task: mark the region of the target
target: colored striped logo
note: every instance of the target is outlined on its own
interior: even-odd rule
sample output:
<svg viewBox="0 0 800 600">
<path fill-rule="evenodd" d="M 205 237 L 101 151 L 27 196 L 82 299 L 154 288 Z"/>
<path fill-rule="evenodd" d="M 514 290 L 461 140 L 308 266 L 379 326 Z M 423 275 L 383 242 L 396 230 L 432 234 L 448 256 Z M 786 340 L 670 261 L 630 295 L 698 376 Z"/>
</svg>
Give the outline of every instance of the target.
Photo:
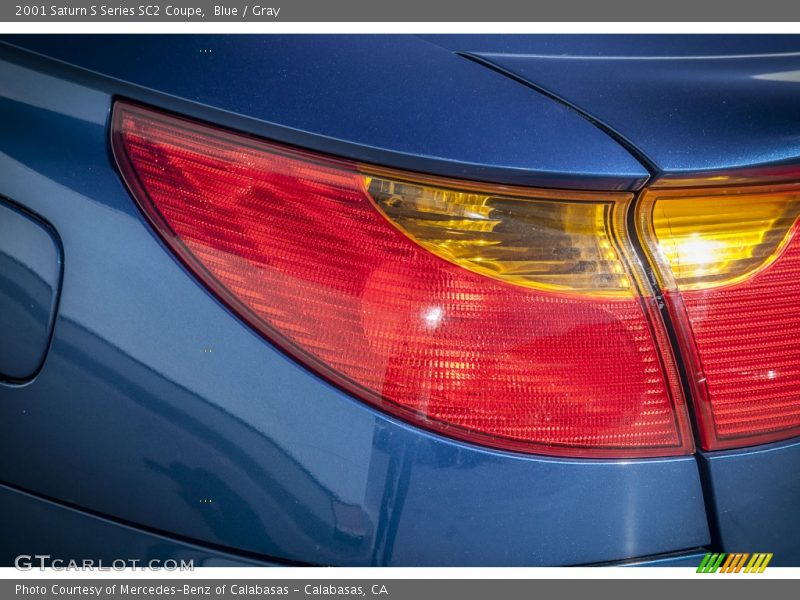
<svg viewBox="0 0 800 600">
<path fill-rule="evenodd" d="M 767 567 L 773 556 L 773 553 L 707 553 L 697 569 L 697 573 L 737 573 L 741 572 L 748 573 L 763 573 Z"/>
</svg>

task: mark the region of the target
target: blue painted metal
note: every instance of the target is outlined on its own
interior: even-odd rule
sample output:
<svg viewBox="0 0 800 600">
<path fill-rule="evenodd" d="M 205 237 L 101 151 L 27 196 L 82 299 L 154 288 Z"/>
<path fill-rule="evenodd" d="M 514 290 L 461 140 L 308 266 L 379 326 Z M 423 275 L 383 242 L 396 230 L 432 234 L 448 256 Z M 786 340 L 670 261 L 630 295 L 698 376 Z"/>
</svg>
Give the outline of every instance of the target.
<svg viewBox="0 0 800 600">
<path fill-rule="evenodd" d="M 790 164 L 800 162 L 800 113 L 796 110 L 800 93 L 800 52 L 787 54 L 731 57 L 649 58 L 556 57 L 482 54 L 484 60 L 549 91 L 613 130 L 641 152 L 657 170 L 667 173 L 724 172 L 753 166 Z M 800 51 L 799 36 L 794 42 Z"/>
<path fill-rule="evenodd" d="M 718 534 L 723 552 L 773 552 L 774 556 L 770 564 L 776 566 L 800 566 L 800 445 L 800 439 L 792 441 L 730 451 L 704 453 L 700 456 L 709 485 L 714 507 L 714 527 Z"/>
<path fill-rule="evenodd" d="M 636 559 L 622 563 L 607 563 L 601 566 L 619 566 L 642 567 L 698 567 L 707 552 L 707 549 L 695 549 L 687 551 Z"/>
<path fill-rule="evenodd" d="M 636 567 L 698 567 L 706 553 L 704 550 L 699 552 L 691 552 L 659 557 L 653 557 L 639 561 L 629 563 L 629 566 Z"/>
<path fill-rule="evenodd" d="M 555 57 L 576 56 L 601 57 L 654 57 L 739 56 L 751 54 L 774 54 L 798 51 L 798 35 L 727 35 L 665 34 L 649 35 L 644 34 L 622 35 L 594 34 L 590 35 L 526 35 L 512 34 L 490 35 L 453 35 L 433 34 L 419 36 L 424 40 L 454 52 L 536 55 Z"/>
<path fill-rule="evenodd" d="M 699 476 L 693 457 L 628 461 L 565 460 L 503 453 L 445 439 L 380 414 L 309 373 L 250 330 L 198 284 L 169 253 L 143 220 L 109 162 L 107 121 L 114 93 L 226 124 L 256 122 L 25 56 L 13 51 L 0 56 L 0 191 L 46 218 L 59 231 L 66 256 L 62 297 L 50 355 L 38 377 L 27 386 L 0 386 L 0 455 L 15 459 L 0 461 L 0 481 L 61 501 L 173 535 L 266 557 L 326 564 L 399 564 L 500 565 L 575 564 L 616 560 L 704 546 L 709 540 Z M 497 147 L 491 143 L 474 156 L 479 163 L 491 162 Z M 300 133 L 286 141 L 298 144 L 310 138 Z"/>
<path fill-rule="evenodd" d="M 30 560 L 34 554 L 47 554 L 51 560 L 69 561 L 77 556 L 94 559 L 109 567 L 122 558 L 128 561 L 139 560 L 139 565 L 170 566 L 169 561 L 191 561 L 194 567 L 245 566 L 286 566 L 286 564 L 228 552 L 223 549 L 208 547 L 106 518 L 5 486 L 0 484 L 0 526 L 5 534 L 0 540 L 0 565 L 12 565 L 22 552 Z M 602 563 L 611 566 L 621 565 L 636 567 L 697 567 L 705 555 L 705 550 L 692 550 L 684 552 L 665 554 L 622 562 Z"/>
<path fill-rule="evenodd" d="M 73 36 L 67 44 L 61 36 L 5 36 L 5 40 L 118 79 L 218 109 L 212 114 L 193 109 L 194 116 L 220 118 L 223 110 L 231 114 L 227 124 L 277 140 L 341 156 L 418 171 L 488 181 L 557 187 L 567 185 L 589 189 L 633 189 L 647 178 L 648 172 L 623 148 L 574 112 L 493 72 L 413 36 L 216 36 Z M 234 114 L 248 118 L 233 121 Z"/>
<path fill-rule="evenodd" d="M 164 561 L 191 562 L 195 567 L 246 566 L 274 566 L 274 564 L 199 545 L 103 518 L 5 486 L 0 485 L 0 528 L 3 532 L 0 542 L 0 565 L 13 565 L 20 554 L 25 556 L 20 564 L 24 567 L 28 561 L 38 565 L 33 555 L 49 555 L 49 560 L 66 561 L 85 558 L 109 568 L 118 560 L 131 561 L 138 560 L 140 566 L 171 567 L 172 563 Z"/>
<path fill-rule="evenodd" d="M 0 340 L 0 380 L 22 382 L 31 378 L 38 372 L 44 360 L 49 345 L 56 309 L 61 273 L 61 253 L 59 245 L 50 229 L 37 219 L 0 199 Z"/>
</svg>

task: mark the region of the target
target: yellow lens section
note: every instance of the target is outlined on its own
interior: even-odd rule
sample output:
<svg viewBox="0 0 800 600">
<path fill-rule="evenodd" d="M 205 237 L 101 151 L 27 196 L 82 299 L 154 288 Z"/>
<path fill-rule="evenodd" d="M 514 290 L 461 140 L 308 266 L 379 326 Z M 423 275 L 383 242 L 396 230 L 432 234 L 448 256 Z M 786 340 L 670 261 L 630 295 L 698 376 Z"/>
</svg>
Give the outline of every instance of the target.
<svg viewBox="0 0 800 600">
<path fill-rule="evenodd" d="M 464 191 L 367 175 L 365 185 L 376 205 L 396 227 L 429 251 L 464 268 L 511 284 L 551 291 L 584 293 L 596 295 L 632 295 L 631 280 L 622 258 L 624 254 L 619 240 L 624 234 L 624 210 L 627 203 L 606 198 L 574 200 L 557 197 L 518 197 L 486 191 Z"/>
<path fill-rule="evenodd" d="M 662 261 L 667 263 L 677 285 L 682 290 L 703 289 L 733 284 L 748 279 L 773 261 L 784 247 L 790 231 L 800 212 L 800 197 L 797 193 L 769 191 L 765 193 L 751 193 L 736 190 L 731 193 L 696 193 L 687 197 L 664 197 L 657 192 L 649 196 L 650 230 L 655 239 L 657 251 Z"/>
</svg>

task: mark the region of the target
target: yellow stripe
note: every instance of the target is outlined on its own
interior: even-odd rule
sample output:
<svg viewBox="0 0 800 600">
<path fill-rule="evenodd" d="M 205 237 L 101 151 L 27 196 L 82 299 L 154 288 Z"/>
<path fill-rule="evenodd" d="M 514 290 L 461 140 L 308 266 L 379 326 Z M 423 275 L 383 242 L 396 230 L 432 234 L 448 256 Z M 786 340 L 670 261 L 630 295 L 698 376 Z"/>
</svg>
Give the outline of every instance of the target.
<svg viewBox="0 0 800 600">
<path fill-rule="evenodd" d="M 744 571 L 745 573 L 749 573 L 753 565 L 757 559 L 758 558 L 758 554 L 756 553 L 754 554 L 753 554 L 749 562 Z"/>
<path fill-rule="evenodd" d="M 773 556 L 773 553 L 769 553 L 766 555 L 766 559 L 761 566 L 758 572 L 763 573 L 770 561 Z"/>
<path fill-rule="evenodd" d="M 759 568 L 765 557 L 765 554 L 761 553 L 759 553 L 755 556 L 759 557 L 757 559 L 750 569 L 749 573 L 756 573 L 758 568 Z"/>
</svg>

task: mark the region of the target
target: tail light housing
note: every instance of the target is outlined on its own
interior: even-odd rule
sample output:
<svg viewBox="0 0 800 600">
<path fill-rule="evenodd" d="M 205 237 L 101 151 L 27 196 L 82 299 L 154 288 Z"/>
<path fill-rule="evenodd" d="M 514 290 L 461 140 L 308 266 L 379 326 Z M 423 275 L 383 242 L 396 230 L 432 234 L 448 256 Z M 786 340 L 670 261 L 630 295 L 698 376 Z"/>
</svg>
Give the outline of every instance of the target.
<svg viewBox="0 0 800 600">
<path fill-rule="evenodd" d="M 681 352 L 687 367 L 704 449 L 730 448 L 778 440 L 800 435 L 800 238 L 797 233 L 800 210 L 800 184 L 783 184 L 704 188 L 655 189 L 644 192 L 639 208 L 639 227 L 650 259 L 656 267 L 670 313 L 677 330 Z"/>
<path fill-rule="evenodd" d="M 631 194 L 542 190 L 479 184 L 384 169 L 289 148 L 120 101 L 113 113 L 112 146 L 121 174 L 144 214 L 167 245 L 210 290 L 262 335 L 320 375 L 381 410 L 431 430 L 471 442 L 509 450 L 567 456 L 600 457 L 642 457 L 691 453 L 693 442 L 678 373 L 658 307 L 630 239 L 626 220 L 633 198 Z"/>
<path fill-rule="evenodd" d="M 711 451 L 784 439 L 800 434 L 800 297 L 796 292 L 800 269 L 800 184 L 658 188 L 645 190 L 634 207 L 633 194 L 545 190 L 482 184 L 385 169 L 290 148 L 120 101 L 113 115 L 112 146 L 121 174 L 148 221 L 187 267 L 243 320 L 298 361 L 355 396 L 391 414 L 444 435 L 506 450 L 581 457 L 643 457 L 692 453 L 692 435 L 673 350 L 658 305 L 630 236 L 637 235 L 663 295 L 692 395 L 702 447 Z M 627 227 L 629 212 L 635 211 L 636 232 Z"/>
</svg>

